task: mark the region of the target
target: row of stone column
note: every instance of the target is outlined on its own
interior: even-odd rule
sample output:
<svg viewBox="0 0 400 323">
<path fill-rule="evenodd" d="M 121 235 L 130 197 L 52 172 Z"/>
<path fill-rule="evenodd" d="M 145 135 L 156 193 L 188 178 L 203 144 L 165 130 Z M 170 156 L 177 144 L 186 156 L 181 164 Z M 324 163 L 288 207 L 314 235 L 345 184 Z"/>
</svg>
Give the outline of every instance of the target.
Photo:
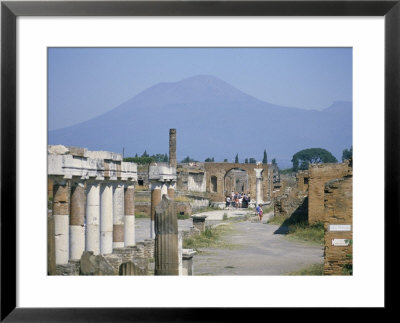
<svg viewBox="0 0 400 323">
<path fill-rule="evenodd" d="M 69 260 L 79 260 L 84 250 L 91 251 L 95 254 L 107 254 L 112 253 L 113 249 L 127 247 L 135 245 L 134 188 L 133 184 L 93 181 L 64 180 L 54 182 L 53 189 L 53 212 L 55 227 L 55 252 L 56 264 L 67 264 Z"/>
</svg>

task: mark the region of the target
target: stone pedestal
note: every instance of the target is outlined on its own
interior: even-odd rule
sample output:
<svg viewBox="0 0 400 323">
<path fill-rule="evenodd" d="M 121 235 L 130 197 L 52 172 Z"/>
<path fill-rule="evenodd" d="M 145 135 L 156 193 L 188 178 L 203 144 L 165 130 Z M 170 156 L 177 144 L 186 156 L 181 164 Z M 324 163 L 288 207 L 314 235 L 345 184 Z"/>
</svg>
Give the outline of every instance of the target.
<svg viewBox="0 0 400 323">
<path fill-rule="evenodd" d="M 87 193 L 86 216 L 86 251 L 92 251 L 94 255 L 100 254 L 100 182 L 89 182 L 87 185 Z"/>
<path fill-rule="evenodd" d="M 156 211 L 155 231 L 156 235 L 155 242 L 155 275 L 179 275 L 178 242 L 178 224 L 174 202 L 170 200 L 167 196 L 163 196 L 161 203 L 156 208 L 155 213 Z"/>
<path fill-rule="evenodd" d="M 192 249 L 183 249 L 182 256 L 182 264 L 183 262 L 182 269 L 182 275 L 186 276 L 190 276 L 193 275 L 194 270 L 193 269 L 193 257 L 196 253 L 197 252 Z"/>
<path fill-rule="evenodd" d="M 192 216 L 191 216 L 193 220 L 193 226 L 201 232 L 204 232 L 205 230 L 205 221 L 207 217 L 208 216 L 202 215 L 194 215 Z"/>
<path fill-rule="evenodd" d="M 74 182 L 71 188 L 71 203 L 70 230 L 70 260 L 76 260 L 80 259 L 85 249 L 85 197 L 84 184 L 81 182 Z"/>
<path fill-rule="evenodd" d="M 55 256 L 57 265 L 63 265 L 68 264 L 69 256 L 69 216 L 70 212 L 69 207 L 69 185 L 67 181 L 60 181 L 53 184 L 53 212 L 55 231 Z"/>
</svg>

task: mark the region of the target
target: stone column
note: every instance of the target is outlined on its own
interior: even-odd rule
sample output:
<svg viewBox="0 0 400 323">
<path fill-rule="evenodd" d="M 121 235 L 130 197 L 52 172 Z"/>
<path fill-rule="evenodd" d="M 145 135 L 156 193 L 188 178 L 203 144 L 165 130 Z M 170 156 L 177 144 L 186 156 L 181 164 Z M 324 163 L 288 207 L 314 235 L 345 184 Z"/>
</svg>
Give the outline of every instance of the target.
<svg viewBox="0 0 400 323">
<path fill-rule="evenodd" d="M 86 251 L 92 251 L 94 255 L 100 254 L 100 182 L 87 182 L 87 194 L 86 217 Z"/>
<path fill-rule="evenodd" d="M 55 248 L 55 232 L 54 217 L 49 210 L 47 217 L 47 233 L 48 233 L 47 237 L 48 241 L 47 246 L 48 271 L 48 275 L 56 275 L 56 269 Z"/>
<path fill-rule="evenodd" d="M 258 205 L 262 203 L 263 202 L 262 191 L 262 173 L 263 169 L 259 168 L 257 168 L 255 169 L 256 175 L 256 205 Z"/>
<path fill-rule="evenodd" d="M 168 185 L 167 194 L 170 199 L 174 199 L 175 195 L 175 185 L 176 183 L 174 182 L 172 182 Z"/>
<path fill-rule="evenodd" d="M 85 195 L 84 186 L 83 182 L 74 182 L 71 188 L 71 205 L 70 228 L 70 260 L 76 260 L 80 259 L 85 249 Z"/>
<path fill-rule="evenodd" d="M 68 264 L 69 256 L 69 215 L 70 211 L 69 204 L 69 186 L 68 181 L 62 180 L 60 181 L 55 181 L 53 185 L 53 210 L 54 222 L 55 230 L 54 228 L 55 240 L 55 252 L 56 264 Z"/>
<path fill-rule="evenodd" d="M 164 181 L 161 185 L 161 198 L 163 195 L 167 195 L 168 193 L 168 184 L 165 182 Z"/>
<path fill-rule="evenodd" d="M 165 195 L 155 210 L 156 214 L 155 229 L 156 236 L 155 241 L 155 275 L 179 275 L 178 245 L 178 225 L 175 206 L 175 203 L 172 201 Z"/>
<path fill-rule="evenodd" d="M 134 185 L 128 185 L 125 191 L 125 198 L 124 202 L 125 214 L 125 222 L 124 243 L 125 247 L 134 246 L 136 245 L 135 238 L 135 216 L 134 209 L 135 211 L 134 198 L 135 197 L 134 190 L 135 190 Z"/>
<path fill-rule="evenodd" d="M 169 164 L 171 167 L 175 167 L 177 166 L 176 157 L 176 129 L 170 129 L 169 134 Z"/>
<path fill-rule="evenodd" d="M 100 250 L 101 254 L 108 254 L 112 253 L 113 241 L 113 189 L 112 184 L 108 183 L 104 183 L 101 188 L 101 193 L 100 216 L 100 228 L 101 232 L 100 245 L 101 246 Z"/>
<path fill-rule="evenodd" d="M 153 181 L 151 184 L 151 211 L 150 232 L 150 238 L 153 239 L 155 238 L 155 209 L 157 205 L 161 202 L 161 184 L 158 182 Z"/>
<path fill-rule="evenodd" d="M 178 233 L 178 255 L 179 271 L 179 275 L 180 277 L 183 273 L 183 268 L 182 259 L 183 251 L 182 253 L 183 247 L 183 233 L 184 232 L 180 231 Z"/>
<path fill-rule="evenodd" d="M 124 184 L 117 184 L 114 186 L 113 205 L 113 248 L 124 248 L 124 215 L 125 211 L 124 204 Z"/>
</svg>

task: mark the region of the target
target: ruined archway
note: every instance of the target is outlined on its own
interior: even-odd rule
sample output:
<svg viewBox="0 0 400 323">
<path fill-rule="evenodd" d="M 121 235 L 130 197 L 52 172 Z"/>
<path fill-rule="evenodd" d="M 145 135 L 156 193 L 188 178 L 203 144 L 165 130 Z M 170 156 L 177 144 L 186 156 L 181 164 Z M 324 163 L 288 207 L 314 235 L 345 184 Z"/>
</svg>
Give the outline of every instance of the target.
<svg viewBox="0 0 400 323">
<path fill-rule="evenodd" d="M 213 202 L 224 202 L 226 197 L 226 192 L 227 192 L 225 180 L 228 172 L 233 169 L 239 169 L 244 170 L 247 174 L 247 189 L 242 190 L 249 192 L 253 200 L 256 196 L 256 173 L 255 169 L 258 168 L 262 169 L 261 173 L 262 177 L 262 181 L 261 185 L 262 189 L 262 201 L 269 201 L 271 194 L 271 185 L 267 185 L 272 181 L 272 176 L 270 176 L 269 168 L 267 164 L 258 165 L 254 164 L 230 163 L 215 163 L 210 162 L 204 163 L 204 167 L 206 176 L 206 191 Z M 243 188 L 245 188 L 244 184 Z"/>
<path fill-rule="evenodd" d="M 233 168 L 229 170 L 225 173 L 224 180 L 224 196 L 226 196 L 230 195 L 232 191 L 235 192 L 245 192 L 245 193 L 249 192 L 249 177 L 247 171 L 241 168 Z"/>
</svg>

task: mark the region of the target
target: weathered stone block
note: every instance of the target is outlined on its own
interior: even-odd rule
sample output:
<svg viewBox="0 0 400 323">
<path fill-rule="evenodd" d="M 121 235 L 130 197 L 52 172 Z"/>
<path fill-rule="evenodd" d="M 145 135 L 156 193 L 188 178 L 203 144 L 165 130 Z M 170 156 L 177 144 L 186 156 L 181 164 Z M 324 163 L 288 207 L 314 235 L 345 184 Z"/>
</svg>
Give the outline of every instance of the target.
<svg viewBox="0 0 400 323">
<path fill-rule="evenodd" d="M 114 275 L 114 270 L 112 266 L 107 262 L 103 256 L 99 255 L 94 256 L 92 251 L 85 251 L 82 255 L 80 262 L 80 275 Z"/>
<path fill-rule="evenodd" d="M 144 259 L 137 259 L 134 261 L 129 261 L 125 263 L 122 263 L 119 268 L 119 275 L 124 275 L 122 276 L 129 275 L 147 275 L 148 273 L 148 264 L 146 260 Z"/>
</svg>

